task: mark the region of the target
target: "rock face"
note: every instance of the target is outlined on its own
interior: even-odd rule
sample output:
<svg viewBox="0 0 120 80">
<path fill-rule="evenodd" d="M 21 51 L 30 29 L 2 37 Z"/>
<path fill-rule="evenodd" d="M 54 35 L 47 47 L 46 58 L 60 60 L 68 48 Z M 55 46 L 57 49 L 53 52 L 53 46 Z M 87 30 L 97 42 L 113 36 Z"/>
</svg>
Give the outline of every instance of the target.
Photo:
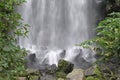
<svg viewBox="0 0 120 80">
<path fill-rule="evenodd" d="M 70 80 L 84 80 L 84 71 L 81 69 L 74 69 L 72 72 L 67 75 L 67 79 Z"/>
</svg>

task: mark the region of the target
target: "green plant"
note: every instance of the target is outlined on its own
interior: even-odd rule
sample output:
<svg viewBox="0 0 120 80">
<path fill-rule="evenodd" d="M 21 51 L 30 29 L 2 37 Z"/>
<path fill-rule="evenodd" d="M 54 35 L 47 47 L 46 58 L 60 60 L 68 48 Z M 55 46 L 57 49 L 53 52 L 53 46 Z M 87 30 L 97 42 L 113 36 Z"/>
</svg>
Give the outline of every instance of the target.
<svg viewBox="0 0 120 80">
<path fill-rule="evenodd" d="M 93 76 L 89 76 L 85 79 L 88 80 L 115 80 L 119 79 L 119 77 L 115 75 L 119 73 L 115 73 L 115 71 L 112 71 L 108 65 L 103 64 L 98 66 L 97 64 L 97 66 L 94 70 L 94 75 Z M 112 67 L 112 66 L 111 65 L 111 67 Z"/>
<path fill-rule="evenodd" d="M 20 48 L 20 47 L 17 43 L 17 37 L 20 36 L 26 36 L 28 31 L 27 29 L 28 25 L 22 23 L 22 19 L 20 14 L 15 11 L 15 9 L 16 9 L 18 5 L 20 5 L 24 2 L 26 1 L 24 0 L 0 0 L 0 80 L 16 80 L 18 76 L 23 75 L 25 71 L 24 62 L 24 56 L 25 56 L 27 52 L 24 48 Z"/>
<path fill-rule="evenodd" d="M 100 80 L 100 79 L 92 77 L 92 76 L 88 77 L 87 76 L 86 80 Z"/>
<path fill-rule="evenodd" d="M 114 13 L 116 12 L 109 14 L 104 20 L 100 22 L 96 30 L 97 32 L 97 34 L 95 38 L 84 42 L 80 45 L 86 48 L 90 48 L 96 51 L 96 54 L 99 55 L 99 59 L 96 61 L 98 61 L 99 69 L 98 66 L 95 70 L 96 77 L 92 77 L 95 78 L 97 78 L 101 80 L 116 80 L 118 76 L 115 75 L 120 74 L 116 69 L 120 67 L 117 67 L 120 63 L 119 60 L 120 62 L 120 14 L 119 12 L 117 13 L 118 12 Z M 111 69 L 111 66 L 113 67 Z M 92 78 L 91 76 L 90 79 Z M 104 64 L 104 68 L 103 66 Z M 114 67 L 114 66 L 115 66 L 115 69 Z M 103 63 L 100 63 L 101 62 Z M 112 65 L 115 65 L 113 66 Z"/>
<path fill-rule="evenodd" d="M 87 47 L 91 48 L 95 50 L 97 54 L 99 54 L 104 61 L 107 61 L 113 58 L 120 59 L 120 13 L 111 13 L 107 18 L 99 23 L 99 25 L 96 30 L 97 30 L 97 35 L 94 39 L 87 41 L 85 41 L 85 42 L 81 44 L 81 46 L 86 47 Z"/>
</svg>

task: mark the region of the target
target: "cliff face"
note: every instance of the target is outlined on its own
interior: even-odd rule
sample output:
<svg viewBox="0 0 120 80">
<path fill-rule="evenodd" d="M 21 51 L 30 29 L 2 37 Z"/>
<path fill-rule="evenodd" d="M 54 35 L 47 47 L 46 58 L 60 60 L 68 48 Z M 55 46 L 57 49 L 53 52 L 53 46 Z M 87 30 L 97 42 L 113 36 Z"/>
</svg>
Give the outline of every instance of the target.
<svg viewBox="0 0 120 80">
<path fill-rule="evenodd" d="M 106 7 L 107 13 L 116 12 L 120 12 L 120 0 L 106 0 Z"/>
</svg>

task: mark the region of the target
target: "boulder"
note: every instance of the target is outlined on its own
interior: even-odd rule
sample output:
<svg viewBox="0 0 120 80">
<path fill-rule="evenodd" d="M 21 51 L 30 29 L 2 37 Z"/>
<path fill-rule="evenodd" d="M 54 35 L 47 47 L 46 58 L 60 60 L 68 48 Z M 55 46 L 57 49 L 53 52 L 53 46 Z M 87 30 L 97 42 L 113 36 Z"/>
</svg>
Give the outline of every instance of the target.
<svg viewBox="0 0 120 80">
<path fill-rule="evenodd" d="M 29 55 L 29 59 L 31 62 L 35 62 L 36 60 L 36 54 L 34 53 Z"/>
<path fill-rule="evenodd" d="M 66 73 L 62 72 L 57 72 L 56 75 L 57 79 L 58 78 L 66 79 Z"/>
<path fill-rule="evenodd" d="M 47 73 L 48 72 L 48 68 L 51 66 L 47 64 L 41 64 L 41 66 L 40 64 L 38 68 L 41 72 L 42 73 Z"/>
<path fill-rule="evenodd" d="M 71 72 L 73 70 L 74 64 L 72 64 L 72 63 L 65 60 L 61 60 L 63 59 L 59 60 L 58 65 L 58 72 L 63 72 L 67 74 Z"/>
<path fill-rule="evenodd" d="M 41 73 L 50 74 L 54 74 L 57 70 L 57 66 L 54 64 L 50 65 L 46 64 L 42 64 L 38 66 L 38 70 L 39 69 Z"/>
<path fill-rule="evenodd" d="M 74 69 L 72 72 L 67 75 L 67 79 L 70 80 L 84 80 L 84 76 L 85 78 L 84 74 L 84 70 L 80 69 Z"/>
<path fill-rule="evenodd" d="M 41 76 L 41 78 L 37 80 L 56 80 L 57 78 L 53 75 L 45 74 L 47 75 Z"/>
<path fill-rule="evenodd" d="M 26 77 L 18 77 L 18 79 L 16 80 L 26 80 Z"/>
<path fill-rule="evenodd" d="M 57 70 L 58 69 L 56 65 L 54 64 L 50 65 L 48 68 L 48 72 L 51 73 L 55 73 Z"/>
<path fill-rule="evenodd" d="M 25 64 L 27 68 L 36 68 L 37 61 L 36 56 L 36 54 L 34 53 L 30 53 L 32 54 L 28 54 L 25 58 L 26 63 Z"/>
<path fill-rule="evenodd" d="M 59 78 L 56 80 L 65 80 L 67 79 Z"/>
<path fill-rule="evenodd" d="M 39 80 L 42 75 L 42 74 L 39 70 L 35 69 L 29 69 L 25 70 L 27 71 L 26 79 L 24 80 L 32 80 L 30 79 L 35 80 Z"/>
<path fill-rule="evenodd" d="M 60 53 L 60 57 L 61 59 L 65 57 L 66 53 L 66 50 L 64 50 Z"/>
<path fill-rule="evenodd" d="M 85 70 L 85 76 L 91 76 L 95 75 L 94 70 L 95 70 L 97 66 L 95 66 L 97 65 L 93 66 Z"/>
</svg>

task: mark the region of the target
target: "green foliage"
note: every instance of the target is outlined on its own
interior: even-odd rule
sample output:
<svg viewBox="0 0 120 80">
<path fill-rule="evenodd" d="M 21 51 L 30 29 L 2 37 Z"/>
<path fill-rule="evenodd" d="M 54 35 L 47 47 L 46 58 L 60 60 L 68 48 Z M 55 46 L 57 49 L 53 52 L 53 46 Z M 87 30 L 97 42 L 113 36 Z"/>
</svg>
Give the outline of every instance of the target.
<svg viewBox="0 0 120 80">
<path fill-rule="evenodd" d="M 22 23 L 22 19 L 20 14 L 15 11 L 15 9 L 16 9 L 18 5 L 20 5 L 24 2 L 26 1 L 24 0 L 0 0 L 0 80 L 16 80 L 16 77 L 21 75 L 24 74 L 25 69 L 24 64 L 24 59 L 23 59 L 26 54 L 27 51 L 23 48 L 20 48 L 18 44 L 17 46 L 17 36 L 26 36 L 28 31 L 27 30 L 28 25 Z"/>
<path fill-rule="evenodd" d="M 93 76 L 89 76 L 85 79 L 88 80 L 116 80 L 120 78 L 119 74 L 117 73 L 114 73 L 116 72 L 109 69 L 111 68 L 107 65 L 102 64 L 102 66 L 100 66 L 100 65 L 96 67 L 94 71 L 94 75 Z M 118 76 L 116 75 L 117 74 L 118 74 Z M 112 66 L 111 65 L 111 67 L 112 67 Z"/>
<path fill-rule="evenodd" d="M 94 39 L 86 41 L 80 45 L 86 48 L 90 48 L 96 51 L 97 55 L 99 55 L 98 63 L 100 61 L 101 61 L 103 62 L 98 64 L 102 64 L 100 66 L 95 69 L 95 73 L 96 75 L 95 77 L 93 76 L 89 78 L 88 79 L 88 80 L 93 78 L 97 78 L 101 80 L 116 80 L 117 78 L 116 74 L 120 74 L 116 69 L 120 67 L 117 67 L 118 64 L 119 66 L 120 56 L 120 15 L 119 11 L 118 13 L 112 13 L 107 16 L 109 17 L 107 17 L 102 21 L 101 21 L 96 29 L 97 33 L 96 37 Z M 113 65 L 111 70 L 111 64 L 114 64 L 114 66 Z M 115 66 L 115 68 L 113 67 Z"/>
<path fill-rule="evenodd" d="M 99 27 L 97 28 L 98 34 L 97 32 L 97 36 L 95 40 L 97 44 L 98 45 L 99 45 L 102 51 L 101 55 L 107 60 L 108 59 L 114 58 L 114 57 L 119 59 L 120 57 L 120 51 L 119 53 L 120 49 L 120 42 L 119 44 L 120 40 L 120 13 L 113 13 L 109 15 L 112 17 L 109 17 L 99 23 Z"/>
<path fill-rule="evenodd" d="M 97 67 L 94 69 L 94 75 L 93 76 L 89 76 L 85 79 L 88 80 L 106 80 L 104 79 L 103 79 L 103 75 L 100 67 L 99 66 L 95 66 Z"/>
<path fill-rule="evenodd" d="M 102 55 L 102 59 L 107 60 L 111 60 L 109 59 L 115 58 L 120 59 L 120 13 L 113 13 L 108 16 L 110 17 L 108 17 L 104 20 L 99 23 L 99 25 L 96 30 L 97 30 L 97 36 L 93 39 L 85 42 L 80 45 L 84 47 L 90 47 L 88 48 L 92 47 L 92 49 L 94 49 L 101 57 Z"/>
<path fill-rule="evenodd" d="M 92 77 L 92 76 L 88 77 L 87 76 L 86 80 L 100 80 L 100 79 Z"/>
</svg>

